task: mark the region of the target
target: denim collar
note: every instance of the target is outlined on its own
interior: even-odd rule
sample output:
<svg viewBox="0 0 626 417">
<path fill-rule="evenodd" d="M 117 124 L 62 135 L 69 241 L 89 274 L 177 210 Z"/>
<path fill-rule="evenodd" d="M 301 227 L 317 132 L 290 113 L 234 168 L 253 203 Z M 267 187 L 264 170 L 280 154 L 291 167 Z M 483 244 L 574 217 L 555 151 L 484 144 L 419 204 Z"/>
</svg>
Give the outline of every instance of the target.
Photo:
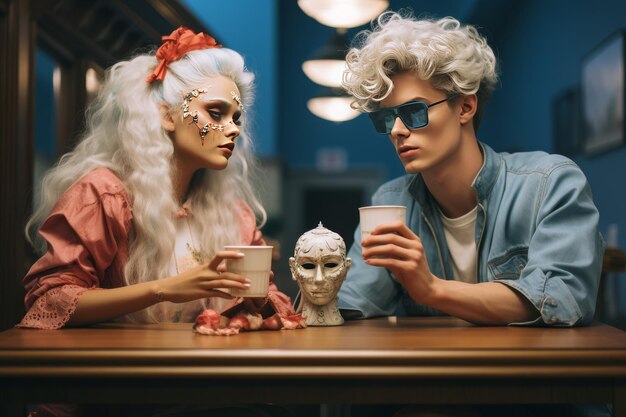
<svg viewBox="0 0 626 417">
<path fill-rule="evenodd" d="M 484 201 L 489 195 L 498 178 L 503 161 L 501 155 L 497 153 L 490 147 L 482 142 L 478 142 L 483 156 L 483 164 L 473 181 L 472 186 L 475 190 L 477 194 L 477 198 L 479 202 Z M 421 174 L 416 174 L 410 182 L 408 189 L 410 193 L 421 206 L 428 211 L 432 210 L 431 205 L 432 197 L 425 184 Z"/>
</svg>

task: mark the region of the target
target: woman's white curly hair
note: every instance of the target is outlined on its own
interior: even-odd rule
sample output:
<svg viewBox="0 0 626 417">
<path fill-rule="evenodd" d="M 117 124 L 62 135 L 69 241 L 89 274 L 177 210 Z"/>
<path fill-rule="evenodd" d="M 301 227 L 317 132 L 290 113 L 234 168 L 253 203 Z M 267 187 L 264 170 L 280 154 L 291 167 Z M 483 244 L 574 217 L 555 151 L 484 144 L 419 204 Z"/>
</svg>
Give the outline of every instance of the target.
<svg viewBox="0 0 626 417">
<path fill-rule="evenodd" d="M 137 56 L 130 60 L 117 63 L 108 70 L 102 90 L 87 110 L 85 134 L 72 152 L 65 154 L 44 178 L 39 202 L 26 227 L 27 236 L 37 251 L 43 253 L 48 245 L 37 231 L 64 192 L 86 174 L 96 168 L 105 167 L 113 171 L 124 183 L 133 203 L 133 230 L 129 244 L 129 252 L 123 278 L 128 285 L 167 277 L 175 243 L 174 213 L 181 209 L 174 194 L 172 178 L 175 174 L 172 162 L 174 149 L 172 141 L 160 123 L 159 104 L 166 103 L 176 117 L 182 117 L 182 106 L 184 94 L 203 85 L 207 80 L 221 75 L 230 78 L 238 87 L 242 101 L 248 109 L 253 99 L 253 85 L 254 75 L 245 69 L 243 58 L 235 51 L 225 48 L 213 48 L 189 52 L 180 59 L 171 63 L 163 81 L 150 84 L 144 80 L 158 64 L 154 52 Z M 188 196 L 193 214 L 190 220 L 202 252 L 209 259 L 226 244 L 241 244 L 236 207 L 242 199 L 253 209 L 261 226 L 265 222 L 266 214 L 253 192 L 250 184 L 253 161 L 247 127 L 250 123 L 248 110 L 237 140 L 237 148 L 225 169 L 221 171 L 202 169 L 195 173 Z M 129 317 L 139 321 L 162 321 L 164 316 L 162 305 L 168 303 L 161 303 Z"/>
<path fill-rule="evenodd" d="M 414 72 L 423 80 L 429 80 L 434 87 L 442 91 L 448 96 L 478 94 L 478 110 L 474 119 L 474 128 L 477 132 L 484 104 L 494 89 L 498 79 L 495 54 L 484 39 L 472 25 L 461 25 L 459 21 L 451 17 L 446 17 L 438 20 L 424 19 L 416 19 L 409 13 L 386 12 L 381 15 L 373 25 L 373 31 L 361 31 L 355 38 L 346 58 L 347 68 L 343 78 L 343 86 L 355 99 L 351 106 L 359 110 L 369 112 L 377 110 L 380 102 L 390 94 L 393 88 L 391 76 L 406 71 Z"/>
</svg>

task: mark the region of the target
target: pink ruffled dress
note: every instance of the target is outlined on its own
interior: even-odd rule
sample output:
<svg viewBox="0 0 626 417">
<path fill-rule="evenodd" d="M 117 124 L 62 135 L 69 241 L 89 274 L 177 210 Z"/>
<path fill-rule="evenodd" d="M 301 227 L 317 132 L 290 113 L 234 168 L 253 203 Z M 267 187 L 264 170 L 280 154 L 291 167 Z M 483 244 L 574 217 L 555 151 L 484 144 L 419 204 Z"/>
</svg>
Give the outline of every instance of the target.
<svg viewBox="0 0 626 417">
<path fill-rule="evenodd" d="M 17 327 L 44 329 L 58 329 L 65 325 L 75 310 L 78 299 L 86 291 L 119 287 L 124 285 L 123 270 L 128 254 L 128 244 L 132 226 L 132 203 L 121 180 L 108 168 L 98 168 L 87 174 L 65 192 L 41 227 L 40 233 L 48 243 L 48 250 L 31 268 L 22 281 L 26 289 L 25 303 L 27 312 Z M 243 245 L 265 245 L 262 234 L 256 227 L 256 220 L 252 210 L 242 201 L 238 210 Z M 295 314 L 289 297 L 281 293 L 271 284 L 269 299 L 275 312 L 282 315 Z M 187 321 L 193 322 L 194 315 L 187 315 Z"/>
</svg>

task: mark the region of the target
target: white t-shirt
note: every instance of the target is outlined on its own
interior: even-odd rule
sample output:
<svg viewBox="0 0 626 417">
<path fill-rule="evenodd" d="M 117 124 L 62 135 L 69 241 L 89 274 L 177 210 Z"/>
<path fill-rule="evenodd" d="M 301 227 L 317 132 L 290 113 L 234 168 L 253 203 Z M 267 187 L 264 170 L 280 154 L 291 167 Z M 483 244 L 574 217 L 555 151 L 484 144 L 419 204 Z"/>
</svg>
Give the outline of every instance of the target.
<svg viewBox="0 0 626 417">
<path fill-rule="evenodd" d="M 439 211 L 443 226 L 444 232 L 452 262 L 453 272 L 455 280 L 470 283 L 477 283 L 477 251 L 475 239 L 475 227 L 477 215 L 477 206 L 474 209 L 458 218 L 449 218 Z"/>
</svg>

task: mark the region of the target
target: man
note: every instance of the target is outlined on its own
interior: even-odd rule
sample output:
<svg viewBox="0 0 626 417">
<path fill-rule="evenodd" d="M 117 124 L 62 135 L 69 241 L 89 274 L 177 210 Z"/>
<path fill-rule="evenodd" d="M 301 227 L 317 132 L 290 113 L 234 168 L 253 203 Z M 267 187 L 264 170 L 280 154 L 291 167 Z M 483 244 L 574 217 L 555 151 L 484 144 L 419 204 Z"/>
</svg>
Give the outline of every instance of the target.
<svg viewBox="0 0 626 417">
<path fill-rule="evenodd" d="M 347 318 L 363 318 L 375 316 L 449 314 L 477 324 L 570 326 L 586 324 L 593 319 L 601 269 L 602 243 L 598 230 L 598 214 L 585 176 L 573 162 L 565 157 L 538 152 L 510 154 L 496 152 L 478 140 L 476 136 L 485 102 L 497 83 L 496 58 L 485 40 L 472 26 L 462 26 L 456 19 L 422 20 L 388 13 L 381 16 L 375 29 L 362 35 L 347 56 L 348 68 L 343 85 L 355 99 L 354 106 L 368 113 L 377 132 L 388 135 L 408 175 L 383 184 L 372 198 L 373 205 L 403 205 L 407 207 L 407 222 L 380 226 L 361 242 L 358 228 L 348 256 L 354 261 L 339 295 L 342 314 Z M 510 111 L 530 111 L 516 108 L 512 101 Z"/>
</svg>

